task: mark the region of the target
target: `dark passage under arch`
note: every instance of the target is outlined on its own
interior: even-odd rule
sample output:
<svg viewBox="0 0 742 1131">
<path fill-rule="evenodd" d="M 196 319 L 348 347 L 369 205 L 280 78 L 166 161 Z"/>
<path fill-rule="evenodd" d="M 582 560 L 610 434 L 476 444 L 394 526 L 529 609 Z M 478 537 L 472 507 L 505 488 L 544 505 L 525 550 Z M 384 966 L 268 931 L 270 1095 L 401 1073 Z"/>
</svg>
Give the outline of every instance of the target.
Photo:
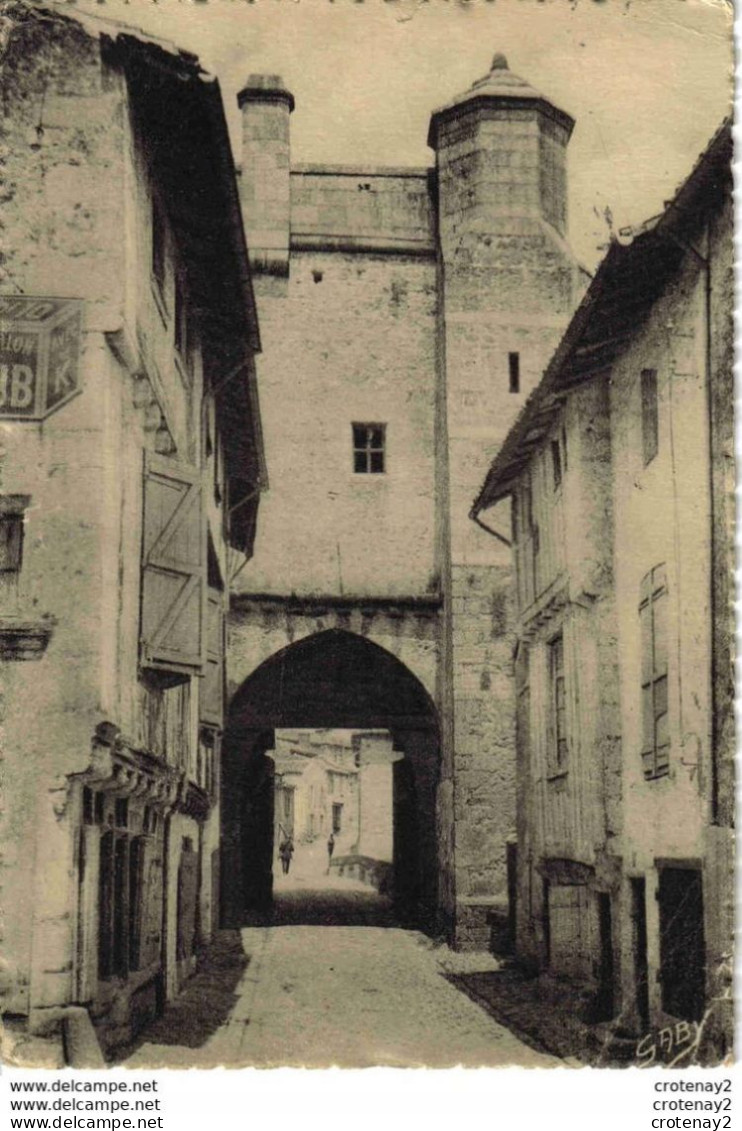
<svg viewBox="0 0 742 1131">
<path fill-rule="evenodd" d="M 263 755 L 273 747 L 275 728 L 382 728 L 391 732 L 395 749 L 405 755 L 394 767 L 394 896 L 401 919 L 427 929 L 435 923 L 437 897 L 436 802 L 440 747 L 437 711 L 425 688 L 403 663 L 380 646 L 348 631 L 333 629 L 307 637 L 271 656 L 240 686 L 231 701 L 223 743 L 221 797 L 222 814 L 221 905 L 225 926 L 240 926 L 251 909 L 269 908 L 272 897 L 273 826 L 273 792 L 272 761 Z"/>
</svg>

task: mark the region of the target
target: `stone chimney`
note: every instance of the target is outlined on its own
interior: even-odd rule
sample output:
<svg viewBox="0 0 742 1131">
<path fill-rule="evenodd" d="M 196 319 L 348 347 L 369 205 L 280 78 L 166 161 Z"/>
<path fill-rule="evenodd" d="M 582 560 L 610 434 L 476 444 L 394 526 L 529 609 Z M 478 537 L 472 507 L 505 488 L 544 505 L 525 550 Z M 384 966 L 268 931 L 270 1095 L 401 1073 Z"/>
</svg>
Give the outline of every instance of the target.
<svg viewBox="0 0 742 1131">
<path fill-rule="evenodd" d="M 286 89 L 280 76 L 252 74 L 237 97 L 242 116 L 241 201 L 250 261 L 253 272 L 284 276 L 288 275 L 289 265 L 290 210 L 290 127 L 289 116 L 294 107 L 294 96 Z"/>
</svg>

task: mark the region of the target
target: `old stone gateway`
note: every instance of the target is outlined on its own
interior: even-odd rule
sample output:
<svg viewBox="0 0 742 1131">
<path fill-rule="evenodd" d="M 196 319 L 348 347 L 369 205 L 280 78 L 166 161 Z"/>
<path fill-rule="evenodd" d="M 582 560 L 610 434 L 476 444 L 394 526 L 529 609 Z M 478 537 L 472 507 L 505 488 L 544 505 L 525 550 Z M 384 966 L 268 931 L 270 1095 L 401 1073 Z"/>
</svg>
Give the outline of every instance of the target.
<svg viewBox="0 0 742 1131">
<path fill-rule="evenodd" d="M 334 609 L 316 602 L 294 603 L 236 600 L 230 628 L 232 671 L 249 671 L 232 695 L 224 737 L 222 765 L 223 886 L 222 901 L 226 923 L 241 923 L 246 909 L 266 907 L 271 901 L 274 859 L 274 765 L 265 752 L 273 750 L 277 728 L 335 728 L 388 730 L 393 742 L 393 863 L 391 888 L 397 913 L 406 921 L 429 928 L 436 924 L 440 871 L 446 867 L 436 833 L 436 801 L 440 775 L 440 729 L 434 696 L 438 658 L 436 602 L 431 600 L 413 608 L 353 608 L 336 601 Z"/>
</svg>

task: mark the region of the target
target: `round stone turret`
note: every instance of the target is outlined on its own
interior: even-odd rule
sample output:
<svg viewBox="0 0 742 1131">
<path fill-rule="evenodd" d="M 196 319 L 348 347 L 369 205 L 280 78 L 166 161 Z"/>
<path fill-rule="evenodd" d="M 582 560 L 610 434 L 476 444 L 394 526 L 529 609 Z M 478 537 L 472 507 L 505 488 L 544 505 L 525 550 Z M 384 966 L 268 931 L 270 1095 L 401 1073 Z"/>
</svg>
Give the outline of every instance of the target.
<svg viewBox="0 0 742 1131">
<path fill-rule="evenodd" d="M 575 121 L 509 68 L 505 54 L 495 53 L 490 70 L 469 88 L 432 114 L 428 143 L 436 151 L 441 218 L 441 241 L 445 248 L 447 234 L 458 241 L 465 229 L 489 230 L 493 236 L 512 231 L 516 219 L 522 232 L 545 221 L 563 237 L 566 233 L 566 149 Z M 451 217 L 451 233 L 446 232 L 446 217 Z"/>
<path fill-rule="evenodd" d="M 430 141 L 436 152 L 438 252 L 443 266 L 443 294 L 452 512 L 450 542 L 453 562 L 462 565 L 493 560 L 493 547 L 484 545 L 481 534 L 468 519 L 467 499 L 480 472 L 476 454 L 495 451 L 506 435 L 517 409 L 542 373 L 557 342 L 560 322 L 572 308 L 575 267 L 566 245 L 567 212 L 566 149 L 574 121 L 510 68 L 504 54 L 495 53 L 488 72 L 432 115 Z M 486 447 L 481 441 L 485 429 L 489 430 Z"/>
<path fill-rule="evenodd" d="M 510 71 L 506 55 L 497 52 L 493 58 L 490 71 L 472 84 L 468 90 L 457 96 L 433 113 L 428 138 L 428 145 L 434 149 L 438 149 L 440 128 L 446 123 L 479 108 L 521 109 L 528 108 L 537 110 L 540 114 L 558 124 L 566 134 L 565 142 L 570 137 L 574 124 L 574 119 L 552 103 L 526 81 Z"/>
</svg>

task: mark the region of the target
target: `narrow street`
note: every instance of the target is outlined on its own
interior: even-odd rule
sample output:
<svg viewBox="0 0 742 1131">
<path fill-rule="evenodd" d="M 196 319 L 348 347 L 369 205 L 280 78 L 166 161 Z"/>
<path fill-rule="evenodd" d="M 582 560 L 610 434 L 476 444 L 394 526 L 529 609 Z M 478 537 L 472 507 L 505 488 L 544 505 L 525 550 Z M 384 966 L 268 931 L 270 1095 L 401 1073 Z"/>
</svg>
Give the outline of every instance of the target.
<svg viewBox="0 0 742 1131">
<path fill-rule="evenodd" d="M 197 1047 L 192 1046 L 190 1000 L 199 989 L 195 984 L 144 1035 L 143 1043 L 122 1062 L 132 1068 L 243 1066 L 346 1067 L 389 1066 L 407 1067 L 494 1066 L 551 1066 L 559 1062 L 530 1049 L 445 980 L 448 964 L 454 970 L 456 956 L 438 954 L 423 935 L 394 928 L 285 926 L 244 929 L 240 939 L 249 963 L 234 990 L 234 1002 L 222 1024 Z"/>
<path fill-rule="evenodd" d="M 528 1047 L 446 980 L 446 975 L 496 969 L 497 961 L 487 954 L 458 955 L 419 932 L 395 927 L 389 902 L 360 882 L 325 874 L 325 856 L 316 846 L 299 846 L 290 876 L 277 876 L 270 923 L 221 934 L 216 958 L 144 1033 L 122 1063 L 130 1068 L 180 1067 L 185 1061 L 193 1067 L 246 1066 L 366 1067 L 384 1065 L 404 1067 L 499 1066 L 554 1066 L 558 1061 Z M 221 1016 L 213 1023 L 218 1001 Z"/>
</svg>

